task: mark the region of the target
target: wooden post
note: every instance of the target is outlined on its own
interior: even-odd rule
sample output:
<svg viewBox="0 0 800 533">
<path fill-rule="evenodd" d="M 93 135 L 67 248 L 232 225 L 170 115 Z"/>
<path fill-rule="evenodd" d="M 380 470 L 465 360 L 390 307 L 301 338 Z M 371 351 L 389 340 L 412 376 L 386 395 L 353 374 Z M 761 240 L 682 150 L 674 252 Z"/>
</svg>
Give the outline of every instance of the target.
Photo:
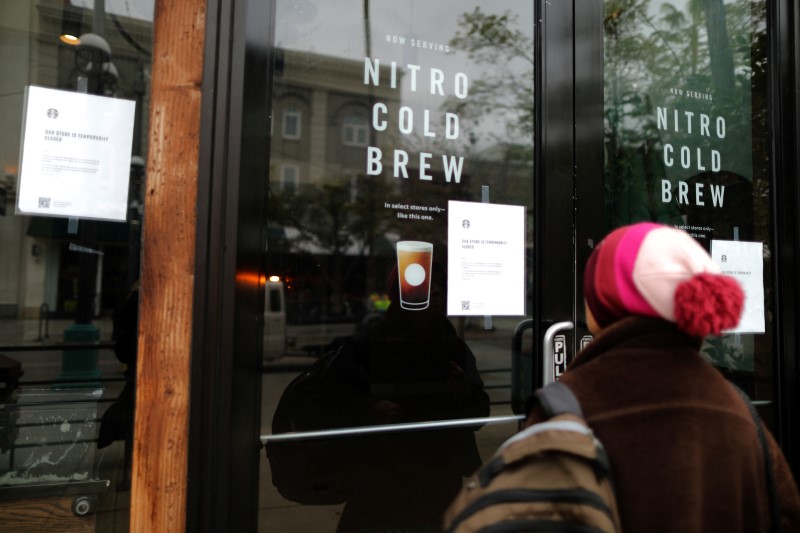
<svg viewBox="0 0 800 533">
<path fill-rule="evenodd" d="M 131 531 L 145 533 L 159 531 L 184 532 L 186 523 L 191 341 L 195 261 L 195 234 L 200 132 L 201 91 L 206 13 L 205 0 L 164 0 L 155 3 L 150 120 L 142 252 L 137 385 L 131 504 Z"/>
</svg>

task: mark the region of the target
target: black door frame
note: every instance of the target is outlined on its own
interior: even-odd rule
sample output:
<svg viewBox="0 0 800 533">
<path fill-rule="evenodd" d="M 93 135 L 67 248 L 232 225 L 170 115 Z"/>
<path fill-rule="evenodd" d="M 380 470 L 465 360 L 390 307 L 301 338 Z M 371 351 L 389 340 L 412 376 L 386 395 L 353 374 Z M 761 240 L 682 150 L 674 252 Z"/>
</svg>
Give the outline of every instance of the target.
<svg viewBox="0 0 800 533">
<path fill-rule="evenodd" d="M 256 531 L 258 526 L 259 466 L 262 450 L 260 442 L 264 287 L 262 280 L 265 244 L 268 159 L 270 138 L 269 95 L 272 72 L 272 11 L 274 2 L 259 0 L 209 0 L 207 5 L 206 38 L 201 125 L 201 156 L 198 192 L 192 362 L 192 374 L 187 483 L 186 530 L 196 532 Z"/>
<path fill-rule="evenodd" d="M 582 338 L 587 334 L 583 306 L 574 302 L 582 302 L 582 269 L 594 245 L 602 237 L 603 219 L 603 0 L 577 0 L 573 2 L 553 2 L 538 0 L 536 20 L 541 21 L 537 32 L 536 109 L 535 177 L 534 278 L 537 282 L 534 322 L 534 350 L 541 359 L 541 342 L 547 329 L 556 322 L 571 321 L 576 329 L 565 333 L 568 340 L 568 355 L 574 356 Z M 542 376 L 535 376 L 535 383 L 542 383 Z"/>
<path fill-rule="evenodd" d="M 768 3 L 768 22 L 773 31 L 770 40 L 770 56 L 771 63 L 769 89 L 770 102 L 769 109 L 772 135 L 771 144 L 771 158 L 773 182 L 773 231 L 775 243 L 774 275 L 776 282 L 776 342 L 777 428 L 776 437 L 792 468 L 795 479 L 800 479 L 800 377 L 798 330 L 800 332 L 800 314 L 797 309 L 800 304 L 800 280 L 797 273 L 800 268 L 800 176 L 800 63 L 800 8 L 794 0 L 779 0 Z"/>
<path fill-rule="evenodd" d="M 547 329 L 556 322 L 574 321 L 573 300 L 574 273 L 573 228 L 574 223 L 572 198 L 574 191 L 574 128 L 575 116 L 573 26 L 574 6 L 572 2 L 551 2 L 536 0 L 536 13 L 534 18 L 539 24 L 536 32 L 535 71 L 534 75 L 536 118 L 534 144 L 534 251 L 533 273 L 535 282 L 533 334 L 535 361 L 541 361 L 543 357 L 541 343 Z M 536 375 L 534 383 L 541 385 L 543 377 Z M 535 373 L 540 365 L 534 364 Z"/>
</svg>

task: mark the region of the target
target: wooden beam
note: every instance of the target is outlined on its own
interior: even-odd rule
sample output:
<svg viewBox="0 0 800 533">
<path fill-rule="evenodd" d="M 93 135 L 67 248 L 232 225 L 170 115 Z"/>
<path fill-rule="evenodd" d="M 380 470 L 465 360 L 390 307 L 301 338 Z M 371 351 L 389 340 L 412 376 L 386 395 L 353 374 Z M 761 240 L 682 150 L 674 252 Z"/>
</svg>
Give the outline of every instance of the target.
<svg viewBox="0 0 800 533">
<path fill-rule="evenodd" d="M 131 504 L 131 531 L 146 533 L 157 531 L 181 532 L 185 530 L 186 516 L 191 344 L 195 261 L 195 235 L 203 59 L 206 13 L 205 0 L 160 0 L 155 6 L 148 152 L 142 254 L 137 384 Z"/>
</svg>

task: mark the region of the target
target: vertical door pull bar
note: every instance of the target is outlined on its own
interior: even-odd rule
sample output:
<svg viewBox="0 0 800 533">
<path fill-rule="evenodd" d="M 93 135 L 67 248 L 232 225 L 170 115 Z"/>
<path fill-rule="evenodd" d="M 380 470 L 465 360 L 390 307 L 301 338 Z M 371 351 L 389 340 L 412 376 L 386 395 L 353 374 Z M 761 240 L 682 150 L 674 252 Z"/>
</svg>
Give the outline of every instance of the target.
<svg viewBox="0 0 800 533">
<path fill-rule="evenodd" d="M 524 412 L 523 407 L 528 395 L 533 392 L 532 375 L 532 361 L 522 361 L 522 347 L 523 335 L 525 331 L 533 328 L 533 319 L 525 319 L 517 324 L 514 331 L 512 339 L 512 353 L 511 392 L 512 408 L 513 412 L 519 414 Z"/>
<path fill-rule="evenodd" d="M 566 330 L 571 330 L 575 327 L 571 321 L 557 322 L 551 326 L 546 330 L 543 341 L 542 360 L 542 377 L 543 381 L 542 385 L 544 386 L 555 381 L 555 360 L 554 337 L 559 331 Z"/>
</svg>

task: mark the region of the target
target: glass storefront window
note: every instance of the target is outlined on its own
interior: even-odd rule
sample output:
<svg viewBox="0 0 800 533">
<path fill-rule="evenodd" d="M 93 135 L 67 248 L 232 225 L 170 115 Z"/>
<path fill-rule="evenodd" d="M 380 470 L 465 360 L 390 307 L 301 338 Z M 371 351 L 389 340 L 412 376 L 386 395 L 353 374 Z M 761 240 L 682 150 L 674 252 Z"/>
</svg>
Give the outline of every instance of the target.
<svg viewBox="0 0 800 533">
<path fill-rule="evenodd" d="M 519 417 L 511 409 L 512 336 L 516 326 L 531 314 L 530 284 L 533 210 L 533 4 L 529 2 L 406 2 L 350 0 L 334 4 L 316 1 L 276 2 L 272 107 L 273 133 L 270 146 L 267 267 L 262 427 L 267 453 L 261 484 L 261 531 L 438 531 L 443 510 L 469 474 L 518 428 Z M 479 298 L 464 298 L 463 284 L 482 285 Z"/>
<path fill-rule="evenodd" d="M 137 331 L 137 298 L 151 54 L 153 1 L 29 0 L 0 3 L 0 121 L 4 125 L 0 134 L 0 410 L 0 529 L 127 531 L 129 501 Z M 51 101 L 44 138 L 31 137 L 40 117 L 31 116 L 33 97 L 41 88 Z M 40 194 L 36 212 L 20 207 L 23 192 L 34 189 Z M 116 126 L 123 114 L 100 114 L 118 104 L 125 107 L 125 119 Z M 93 102 L 80 113 L 63 102 Z M 65 200 L 71 189 L 85 192 L 79 200 Z M 40 154 L 39 161 L 22 163 L 22 155 Z M 111 218 L 105 208 L 113 203 L 118 213 Z"/>
</svg>

